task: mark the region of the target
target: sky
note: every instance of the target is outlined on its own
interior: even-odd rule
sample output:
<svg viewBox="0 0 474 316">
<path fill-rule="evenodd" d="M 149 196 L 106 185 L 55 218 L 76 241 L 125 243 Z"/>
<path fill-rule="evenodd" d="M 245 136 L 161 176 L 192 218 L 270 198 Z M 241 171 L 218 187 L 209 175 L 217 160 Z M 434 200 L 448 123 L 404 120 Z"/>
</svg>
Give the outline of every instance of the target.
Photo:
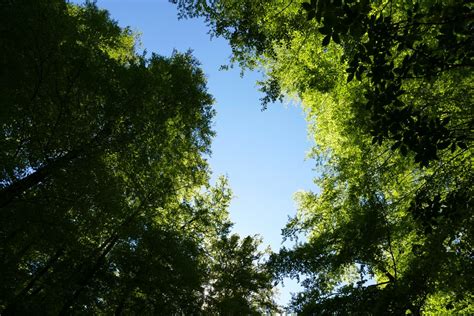
<svg viewBox="0 0 474 316">
<path fill-rule="evenodd" d="M 312 170 L 315 162 L 304 159 L 311 146 L 302 109 L 298 106 L 278 103 L 269 105 L 267 110 L 263 111 L 259 99 L 263 96 L 256 85 L 256 80 L 261 79 L 261 74 L 254 72 L 246 72 L 242 79 L 239 68 L 225 71 L 219 70 L 220 66 L 228 64 L 231 51 L 229 46 L 225 40 L 218 38 L 211 39 L 204 21 L 198 19 L 186 20 L 178 20 L 176 7 L 167 0 L 98 0 L 96 5 L 109 11 L 112 18 L 123 27 L 128 26 L 134 31 L 139 32 L 142 45 L 140 49 L 168 56 L 175 50 L 183 52 L 191 49 L 195 57 L 199 60 L 208 80 L 208 90 L 216 99 L 215 107 L 217 114 L 214 119 L 214 129 L 216 133 L 212 146 L 212 154 L 209 161 L 213 174 L 213 182 L 220 175 L 227 175 L 234 197 L 230 209 L 231 220 L 235 223 L 233 231 L 242 236 L 259 234 L 263 239 L 263 244 L 271 247 L 273 251 L 278 251 L 282 243 L 281 231 L 290 216 L 295 214 L 297 208 L 293 199 L 294 193 L 300 190 L 316 190 L 313 180 L 315 174 Z M 284 288 L 280 289 L 279 303 L 285 304 L 289 301 L 290 293 L 298 289 L 296 282 L 286 280 Z M 84 1 L 73 1 L 79 3 Z"/>
</svg>

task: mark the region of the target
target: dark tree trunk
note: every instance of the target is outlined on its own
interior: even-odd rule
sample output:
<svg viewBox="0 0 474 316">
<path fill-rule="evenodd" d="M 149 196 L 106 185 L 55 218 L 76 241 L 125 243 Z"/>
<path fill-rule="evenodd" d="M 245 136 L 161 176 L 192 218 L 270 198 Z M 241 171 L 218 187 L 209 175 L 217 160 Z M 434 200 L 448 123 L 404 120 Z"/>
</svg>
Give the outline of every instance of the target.
<svg viewBox="0 0 474 316">
<path fill-rule="evenodd" d="M 72 306 L 89 283 L 95 275 L 99 270 L 104 262 L 107 255 L 114 247 L 119 239 L 119 235 L 117 233 L 110 241 L 100 255 L 96 260 L 94 264 L 83 276 L 79 282 L 78 287 L 73 293 L 71 297 L 67 300 L 60 311 L 59 315 L 66 315 L 70 314 L 69 311 L 70 307 Z"/>
<path fill-rule="evenodd" d="M 101 131 L 94 136 L 91 140 L 80 145 L 77 148 L 73 149 L 64 155 L 51 161 L 38 169 L 33 173 L 23 178 L 0 190 L 0 209 L 8 205 L 14 199 L 28 190 L 51 177 L 59 168 L 66 166 L 79 157 L 87 153 L 90 154 L 98 150 L 103 141 L 110 135 L 111 130 L 109 126 L 105 126 Z"/>
<path fill-rule="evenodd" d="M 0 191 L 0 208 L 7 206 L 12 200 L 38 184 L 46 180 L 59 168 L 65 166 L 75 159 L 80 155 L 80 150 L 72 150 L 63 156 L 56 159 L 52 161 L 46 165 L 40 168 L 33 173 L 13 183 L 9 186 L 5 188 Z"/>
<path fill-rule="evenodd" d="M 15 315 L 18 304 L 20 304 L 23 297 L 31 290 L 38 280 L 42 278 L 51 268 L 58 260 L 64 252 L 64 248 L 59 248 L 55 253 L 47 262 L 44 267 L 39 270 L 28 283 L 12 300 L 6 307 L 2 314 L 3 315 Z"/>
</svg>

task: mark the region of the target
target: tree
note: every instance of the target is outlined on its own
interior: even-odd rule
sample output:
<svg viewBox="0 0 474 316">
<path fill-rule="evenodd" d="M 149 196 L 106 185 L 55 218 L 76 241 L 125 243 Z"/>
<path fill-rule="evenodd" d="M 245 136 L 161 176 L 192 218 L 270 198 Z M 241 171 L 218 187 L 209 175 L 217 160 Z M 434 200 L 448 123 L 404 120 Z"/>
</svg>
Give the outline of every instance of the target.
<svg viewBox="0 0 474 316">
<path fill-rule="evenodd" d="M 122 29 L 92 2 L 79 6 L 56 0 L 52 1 L 10 1 L 0 7 L 3 33 L 0 84 L 0 148 L 1 175 L 0 186 L 0 310 L 2 314 L 28 314 L 42 312 L 49 314 L 102 313 L 201 314 L 204 308 L 205 290 L 209 285 L 211 272 L 218 264 L 209 260 L 209 248 L 229 229 L 227 209 L 232 195 L 224 179 L 212 187 L 209 183 L 210 172 L 204 155 L 208 153 L 213 132 L 210 127 L 214 113 L 212 97 L 207 93 L 205 77 L 190 53 L 175 53 L 170 57 L 140 55 L 135 50 L 135 36 L 127 29 Z"/>
<path fill-rule="evenodd" d="M 257 250 L 262 241 L 254 237 L 248 236 L 242 239 L 237 235 L 224 234 L 213 245 L 212 258 L 213 266 L 211 269 L 211 281 L 209 286 L 208 303 L 208 312 L 217 315 L 259 315 L 277 311 L 277 307 L 273 299 L 273 294 L 272 277 L 268 268 L 262 261 L 266 253 Z"/>
<path fill-rule="evenodd" d="M 233 50 L 233 61 L 244 67 L 263 67 L 268 78 L 261 84 L 264 105 L 285 95 L 301 101 L 310 122 L 310 131 L 317 143 L 311 156 L 317 159 L 321 173 L 317 181 L 321 189 L 319 193 L 302 193 L 297 197 L 301 209 L 285 228 L 285 237 L 296 237 L 303 232 L 308 240 L 290 249 L 283 248 L 271 261 L 277 278 L 288 276 L 304 278 L 304 292 L 294 298 L 292 308 L 304 314 L 406 314 L 472 313 L 472 221 L 472 171 L 473 93 L 472 4 L 465 1 L 277 1 L 175 1 L 183 16 L 205 16 L 213 35 L 227 37 Z"/>
</svg>

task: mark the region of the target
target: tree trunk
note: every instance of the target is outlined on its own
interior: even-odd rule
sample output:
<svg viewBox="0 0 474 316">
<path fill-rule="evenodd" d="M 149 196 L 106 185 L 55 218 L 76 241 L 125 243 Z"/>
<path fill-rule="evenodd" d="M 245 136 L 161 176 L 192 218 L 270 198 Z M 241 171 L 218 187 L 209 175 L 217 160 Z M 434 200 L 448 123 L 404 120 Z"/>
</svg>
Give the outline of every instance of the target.
<svg viewBox="0 0 474 316">
<path fill-rule="evenodd" d="M 22 290 L 17 294 L 15 296 L 12 300 L 6 307 L 1 315 L 16 315 L 16 309 L 17 305 L 21 302 L 22 298 L 32 289 L 36 282 L 46 274 L 49 270 L 58 260 L 64 252 L 64 248 L 59 248 L 56 252 L 47 262 L 43 268 L 39 270 Z"/>
<path fill-rule="evenodd" d="M 36 185 L 48 179 L 58 169 L 67 165 L 80 156 L 85 153 L 90 153 L 96 150 L 102 142 L 111 132 L 110 126 L 105 126 L 102 130 L 93 137 L 90 141 L 80 145 L 77 148 L 73 149 L 66 154 L 50 162 L 36 170 L 35 172 L 13 183 L 7 187 L 0 190 L 0 209 L 6 206 L 15 198 Z"/>
<path fill-rule="evenodd" d="M 59 315 L 68 315 L 70 311 L 69 310 L 74 303 L 93 277 L 97 273 L 104 261 L 106 256 L 110 253 L 118 241 L 120 237 L 120 229 L 121 229 L 129 225 L 140 212 L 141 207 L 138 207 L 131 215 L 126 218 L 122 224 L 120 224 L 116 232 L 111 236 L 99 247 L 98 251 L 100 254 L 97 258 L 93 266 L 88 271 L 83 274 L 83 278 L 79 281 L 78 288 L 74 291 L 72 295 L 65 303 L 60 311 Z M 142 203 L 148 200 L 149 197 L 146 197 Z"/>
<path fill-rule="evenodd" d="M 100 255 L 96 260 L 93 266 L 85 273 L 83 277 L 80 281 L 79 286 L 73 293 L 71 297 L 67 300 L 60 311 L 59 315 L 69 315 L 69 309 L 74 303 L 85 288 L 89 283 L 90 281 L 98 271 L 105 260 L 105 258 L 110 251 L 114 248 L 119 238 L 119 234 L 116 234 L 107 245 Z"/>
<path fill-rule="evenodd" d="M 19 196 L 26 191 L 30 189 L 36 185 L 46 180 L 59 168 L 66 165 L 79 156 L 81 150 L 72 150 L 63 156 L 58 158 L 55 160 L 40 168 L 33 173 L 13 183 L 0 191 L 0 208 L 7 206 L 13 199 Z"/>
</svg>

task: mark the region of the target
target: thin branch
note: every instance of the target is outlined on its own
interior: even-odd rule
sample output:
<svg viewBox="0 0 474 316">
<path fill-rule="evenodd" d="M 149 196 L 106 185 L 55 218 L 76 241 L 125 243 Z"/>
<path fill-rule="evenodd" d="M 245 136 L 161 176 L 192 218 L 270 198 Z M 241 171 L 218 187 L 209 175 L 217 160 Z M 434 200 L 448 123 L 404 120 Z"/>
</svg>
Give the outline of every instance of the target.
<svg viewBox="0 0 474 316">
<path fill-rule="evenodd" d="M 270 17 L 270 19 L 272 19 L 278 16 L 286 10 L 294 1 L 295 0 L 290 0 L 290 2 L 288 4 L 275 14 Z"/>
</svg>

